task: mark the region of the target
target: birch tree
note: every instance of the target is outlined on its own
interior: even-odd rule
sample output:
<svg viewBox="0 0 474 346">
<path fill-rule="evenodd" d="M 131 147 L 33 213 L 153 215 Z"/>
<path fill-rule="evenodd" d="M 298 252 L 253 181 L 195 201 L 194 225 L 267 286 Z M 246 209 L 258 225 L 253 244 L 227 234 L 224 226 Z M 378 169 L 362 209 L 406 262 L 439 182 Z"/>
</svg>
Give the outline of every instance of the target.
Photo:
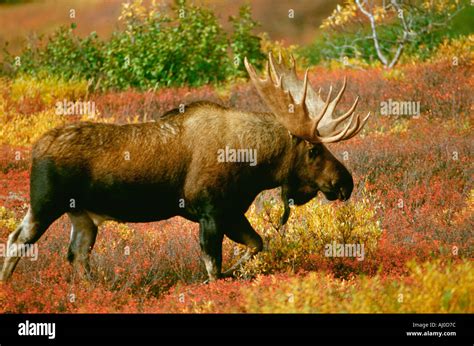
<svg viewBox="0 0 474 346">
<path fill-rule="evenodd" d="M 334 13 L 323 22 L 322 28 L 340 32 L 346 32 L 357 33 L 349 41 L 333 44 L 333 48 L 338 51 L 340 59 L 348 55 L 361 55 L 359 47 L 361 42 L 371 42 L 375 51 L 375 58 L 379 60 L 385 68 L 393 68 L 400 59 L 407 45 L 417 41 L 421 36 L 446 28 L 455 16 L 470 3 L 466 0 L 426 0 L 422 1 L 398 0 L 347 0 L 342 6 L 338 5 Z M 395 36 L 389 39 L 383 38 L 381 33 L 388 29 L 394 32 Z M 367 35 L 367 25 L 370 29 Z"/>
</svg>

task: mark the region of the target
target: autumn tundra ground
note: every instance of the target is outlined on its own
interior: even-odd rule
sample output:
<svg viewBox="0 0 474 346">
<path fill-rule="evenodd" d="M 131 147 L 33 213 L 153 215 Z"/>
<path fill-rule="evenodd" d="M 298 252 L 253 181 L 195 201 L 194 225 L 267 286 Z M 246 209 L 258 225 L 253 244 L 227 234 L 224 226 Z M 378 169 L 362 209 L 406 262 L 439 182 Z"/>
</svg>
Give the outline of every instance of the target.
<svg viewBox="0 0 474 346">
<path fill-rule="evenodd" d="M 474 312 L 474 245 L 472 165 L 472 65 L 442 60 L 401 66 L 394 72 L 373 68 L 364 71 L 316 68 L 311 69 L 311 83 L 327 91 L 330 84 L 340 84 L 344 75 L 351 81 L 340 108 L 346 109 L 356 94 L 362 96 L 359 111 L 370 111 L 374 114 L 362 134 L 347 142 L 329 145 L 329 149 L 354 173 L 355 189 L 349 202 L 329 203 L 320 195 L 305 206 L 292 207 L 289 223 L 280 229 L 278 223 L 283 207 L 277 191 L 263 192 L 247 212 L 250 222 L 264 238 L 266 249 L 244 267 L 237 278 L 205 284 L 205 269 L 199 258 L 198 225 L 177 217 L 161 222 L 138 224 L 107 223 L 101 226 L 92 256 L 93 280 L 85 280 L 74 273 L 66 259 L 70 225 L 66 215 L 56 221 L 39 241 L 37 261 L 22 259 L 11 282 L 0 285 L 0 312 Z M 8 235 L 20 222 L 28 207 L 30 154 L 31 144 L 48 129 L 82 117 L 56 114 L 57 100 L 84 99 L 95 102 L 97 113 L 94 117 L 83 116 L 82 120 L 117 122 L 150 121 L 179 104 L 204 99 L 247 110 L 265 109 L 252 86 L 242 81 L 225 88 L 169 89 L 145 92 L 111 92 L 89 95 L 86 84 L 68 83 L 45 79 L 40 82 L 21 78 L 1 81 L 0 100 L 0 244 L 5 244 Z M 420 102 L 420 116 L 383 115 L 381 100 L 412 100 Z M 328 245 L 340 243 L 364 244 L 364 256 L 348 257 L 327 256 Z M 244 249 L 225 239 L 224 248 L 224 267 L 230 266 Z"/>
</svg>

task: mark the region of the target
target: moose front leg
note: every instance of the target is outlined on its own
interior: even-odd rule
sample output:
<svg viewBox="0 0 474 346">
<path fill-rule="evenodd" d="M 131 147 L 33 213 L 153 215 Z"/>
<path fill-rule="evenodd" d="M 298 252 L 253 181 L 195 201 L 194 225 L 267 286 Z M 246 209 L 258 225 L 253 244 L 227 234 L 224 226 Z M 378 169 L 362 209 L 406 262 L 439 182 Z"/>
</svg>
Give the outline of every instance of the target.
<svg viewBox="0 0 474 346">
<path fill-rule="evenodd" d="M 288 191 L 289 189 L 287 185 L 283 185 L 281 188 L 281 197 L 284 204 L 284 211 L 281 217 L 279 225 L 281 227 L 285 225 L 289 218 L 291 210 L 290 209 L 288 195 Z"/>
<path fill-rule="evenodd" d="M 233 277 L 238 269 L 246 262 L 263 249 L 263 241 L 260 235 L 252 227 L 245 216 L 243 215 L 227 220 L 233 220 L 227 222 L 225 230 L 225 235 L 233 241 L 247 246 L 248 248 L 244 254 L 232 267 L 222 274 L 223 277 Z"/>
<path fill-rule="evenodd" d="M 205 216 L 200 219 L 200 244 L 202 252 L 202 256 L 208 275 L 210 281 L 215 281 L 221 277 L 222 257 L 222 249 L 223 233 L 214 217 L 210 216 Z"/>
</svg>

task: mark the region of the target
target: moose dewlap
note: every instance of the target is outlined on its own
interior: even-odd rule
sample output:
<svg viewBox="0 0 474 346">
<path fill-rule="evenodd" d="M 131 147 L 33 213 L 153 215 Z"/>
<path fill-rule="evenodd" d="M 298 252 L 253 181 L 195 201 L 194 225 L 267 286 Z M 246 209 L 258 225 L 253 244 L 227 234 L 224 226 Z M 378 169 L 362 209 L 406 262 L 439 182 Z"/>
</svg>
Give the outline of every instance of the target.
<svg viewBox="0 0 474 346">
<path fill-rule="evenodd" d="M 254 230 L 244 215 L 254 199 L 261 191 L 281 186 L 285 205 L 290 198 L 297 204 L 304 204 L 321 192 L 330 200 L 348 200 L 353 188 L 352 176 L 342 164 L 327 150 L 323 143 L 346 140 L 357 134 L 368 120 L 354 114 L 357 102 L 345 113 L 337 117 L 332 114 L 345 89 L 346 81 L 336 97 L 331 100 L 331 91 L 324 102 L 308 82 L 307 70 L 303 81 L 297 77 L 294 61 L 291 67 L 287 67 L 280 56 L 277 63 L 270 54 L 266 79 L 260 79 L 251 65 L 245 60 L 246 67 L 254 85 L 271 112 L 267 113 L 245 112 L 225 108 L 215 104 L 201 102 L 189 105 L 183 113 L 173 109 L 155 123 L 119 125 L 90 123 L 76 123 L 52 130 L 43 135 L 33 147 L 30 181 L 30 207 L 21 224 L 9 235 L 7 247 L 35 243 L 53 222 L 66 212 L 72 223 L 68 259 L 90 275 L 88 256 L 94 245 L 99 224 L 106 219 L 127 222 L 146 222 L 162 220 L 178 215 L 200 224 L 200 243 L 204 261 L 210 280 L 233 275 L 240 265 L 262 249 L 262 239 Z M 221 273 L 223 236 L 247 246 L 248 250 L 232 268 Z M 5 280 L 11 276 L 20 257 L 10 256 L 5 259 L 0 279 Z M 284 221 L 289 217 L 286 211 Z"/>
</svg>

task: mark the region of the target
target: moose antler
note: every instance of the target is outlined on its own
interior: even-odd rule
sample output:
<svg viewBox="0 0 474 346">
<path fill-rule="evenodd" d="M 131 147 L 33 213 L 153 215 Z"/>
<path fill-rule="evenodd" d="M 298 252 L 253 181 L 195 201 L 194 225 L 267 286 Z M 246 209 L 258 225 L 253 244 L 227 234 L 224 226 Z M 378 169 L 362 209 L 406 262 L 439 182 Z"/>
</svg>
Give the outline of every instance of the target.
<svg viewBox="0 0 474 346">
<path fill-rule="evenodd" d="M 349 139 L 356 135 L 363 127 L 370 116 L 370 112 L 362 121 L 359 116 L 354 116 L 354 112 L 358 102 L 358 96 L 354 103 L 346 113 L 333 119 L 333 113 L 345 90 L 346 84 L 346 77 L 341 90 L 331 102 L 332 86 L 325 101 L 320 98 L 320 90 L 317 94 L 308 81 L 308 68 L 303 81 L 297 78 L 294 56 L 291 56 L 292 64 L 288 68 L 284 63 L 280 52 L 277 64 L 273 59 L 272 53 L 269 53 L 269 58 L 266 64 L 267 78 L 261 79 L 245 57 L 244 63 L 251 79 L 259 94 L 276 117 L 288 130 L 293 135 L 313 143 L 325 143 L 336 142 Z M 346 125 L 342 123 L 349 118 Z"/>
</svg>

